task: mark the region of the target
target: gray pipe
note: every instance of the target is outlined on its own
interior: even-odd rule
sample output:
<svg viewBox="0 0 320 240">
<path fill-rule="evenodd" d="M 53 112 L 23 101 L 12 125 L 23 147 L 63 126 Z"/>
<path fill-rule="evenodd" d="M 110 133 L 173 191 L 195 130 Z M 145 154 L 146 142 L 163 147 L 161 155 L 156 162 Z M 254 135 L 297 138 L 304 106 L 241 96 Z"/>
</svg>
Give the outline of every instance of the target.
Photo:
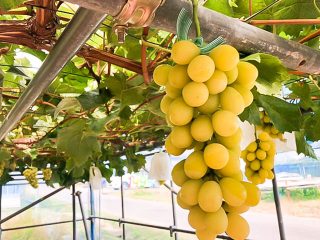
<svg viewBox="0 0 320 240">
<path fill-rule="evenodd" d="M 80 8 L 77 12 L 60 37 L 58 41 L 48 56 L 35 76 L 4 120 L 0 129 L 0 141 L 12 130 L 37 99 L 56 77 L 65 65 L 76 53 L 87 40 L 105 18 L 106 14 L 102 13 L 98 13 L 92 10 Z"/>
</svg>

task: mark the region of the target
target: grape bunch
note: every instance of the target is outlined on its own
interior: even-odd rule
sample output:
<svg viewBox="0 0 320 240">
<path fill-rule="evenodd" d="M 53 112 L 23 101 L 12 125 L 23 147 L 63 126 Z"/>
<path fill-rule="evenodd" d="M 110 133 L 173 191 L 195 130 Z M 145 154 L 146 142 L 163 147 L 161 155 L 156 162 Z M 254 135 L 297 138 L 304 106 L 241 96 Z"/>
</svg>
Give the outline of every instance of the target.
<svg viewBox="0 0 320 240">
<path fill-rule="evenodd" d="M 189 209 L 189 223 L 195 229 L 199 240 L 213 239 L 215 235 L 225 232 L 234 239 L 245 239 L 249 233 L 249 226 L 247 222 L 240 214 L 258 203 L 260 194 L 259 190 L 254 184 L 242 181 L 243 177 L 240 168 L 240 143 L 242 135 L 239 125 L 238 115 L 242 113 L 245 107 L 249 106 L 253 100 L 251 90 L 255 84 L 258 74 L 257 68 L 248 62 L 240 61 L 238 51 L 230 45 L 221 45 L 215 48 L 207 55 L 201 55 L 198 47 L 191 41 L 184 40 L 174 43 L 171 55 L 174 65 L 165 64 L 159 65 L 154 71 L 153 76 L 154 82 L 165 88 L 166 94 L 161 101 L 160 106 L 162 112 L 166 114 L 166 119 L 171 128 L 171 132 L 166 139 L 165 146 L 168 153 L 176 156 L 180 155 L 187 149 L 193 149 L 192 153 L 184 160 L 178 163 L 172 170 L 172 178 L 176 185 L 181 187 L 177 197 L 177 202 L 182 208 Z"/>
<path fill-rule="evenodd" d="M 0 179 L 2 177 L 4 172 L 6 163 L 4 161 L 0 161 Z"/>
<path fill-rule="evenodd" d="M 50 180 L 52 176 L 52 170 L 49 168 L 43 168 L 45 169 L 41 169 L 43 175 L 43 179 L 46 181 L 50 181 Z"/>
<path fill-rule="evenodd" d="M 273 171 L 274 165 L 274 159 L 276 152 L 276 148 L 275 144 L 270 136 L 267 132 L 263 132 L 259 134 L 259 135 L 257 140 L 249 144 L 243 152 L 242 150 L 242 158 L 246 163 L 245 174 L 249 181 L 250 181 L 256 185 L 264 183 L 266 179 L 273 179 L 274 177 Z"/>
<path fill-rule="evenodd" d="M 28 168 L 23 171 L 23 174 L 26 179 L 33 188 L 38 188 L 38 179 L 36 178 L 37 176 L 38 168 L 34 167 L 30 167 L 32 168 Z"/>
<path fill-rule="evenodd" d="M 283 133 L 282 133 L 275 127 L 267 113 L 264 111 L 260 111 L 260 117 L 262 124 L 262 126 L 256 126 L 256 127 L 258 131 L 260 130 L 266 132 L 273 138 L 277 138 L 282 141 L 284 141 Z"/>
</svg>

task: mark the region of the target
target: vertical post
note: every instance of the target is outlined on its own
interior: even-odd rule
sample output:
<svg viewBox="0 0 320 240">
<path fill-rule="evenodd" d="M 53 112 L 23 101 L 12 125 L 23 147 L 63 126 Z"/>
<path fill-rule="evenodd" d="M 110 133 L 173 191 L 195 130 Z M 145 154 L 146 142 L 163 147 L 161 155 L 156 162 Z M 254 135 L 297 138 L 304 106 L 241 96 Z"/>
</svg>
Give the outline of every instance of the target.
<svg viewBox="0 0 320 240">
<path fill-rule="evenodd" d="M 82 219 L 84 227 L 86 238 L 88 240 L 90 240 L 87 224 L 86 222 L 87 220 L 85 216 L 84 210 L 81 198 L 81 193 L 82 192 L 78 191 L 77 190 L 76 195 L 78 198 L 80 208 L 82 216 Z"/>
<path fill-rule="evenodd" d="M 90 183 L 89 182 L 89 187 L 90 203 L 90 216 L 91 214 L 90 222 L 91 238 L 92 239 L 94 240 L 95 238 L 95 209 L 94 192 Z"/>
<path fill-rule="evenodd" d="M 170 189 L 171 196 L 172 208 L 173 220 L 173 224 L 175 228 L 177 224 L 176 215 L 176 210 L 175 206 L 174 193 L 172 190 L 173 186 L 173 183 L 170 179 L 170 184 L 171 190 Z M 178 240 L 178 235 L 175 231 L 174 236 L 175 240 Z"/>
<path fill-rule="evenodd" d="M 122 216 L 121 214 L 122 218 L 123 219 L 125 218 L 124 203 L 124 194 L 123 183 L 123 179 L 121 175 L 121 202 Z M 122 239 L 124 240 L 126 239 L 125 230 L 125 225 L 126 224 L 122 223 Z"/>
<path fill-rule="evenodd" d="M 75 191 L 75 184 L 72 184 L 72 206 L 73 222 L 73 240 L 76 240 L 77 239 L 76 234 L 76 211 L 75 196 L 76 198 Z"/>
<path fill-rule="evenodd" d="M 284 225 L 281 208 L 280 199 L 277 184 L 276 177 L 276 175 L 273 169 L 274 177 L 273 181 L 272 179 L 273 191 L 275 204 L 277 215 L 278 225 L 279 229 L 280 237 L 281 240 L 286 240 L 285 234 Z"/>
</svg>

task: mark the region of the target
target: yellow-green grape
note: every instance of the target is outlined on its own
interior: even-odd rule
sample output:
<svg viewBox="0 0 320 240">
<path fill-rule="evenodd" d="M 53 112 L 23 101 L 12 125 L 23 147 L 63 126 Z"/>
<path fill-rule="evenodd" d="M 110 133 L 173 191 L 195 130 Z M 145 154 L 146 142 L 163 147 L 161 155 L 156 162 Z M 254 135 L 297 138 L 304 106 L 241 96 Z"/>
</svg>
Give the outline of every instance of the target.
<svg viewBox="0 0 320 240">
<path fill-rule="evenodd" d="M 269 151 L 271 148 L 271 143 L 269 142 L 261 142 L 263 141 L 259 142 L 259 148 L 263 150 L 264 151 Z"/>
<path fill-rule="evenodd" d="M 262 132 L 258 135 L 258 139 L 261 141 L 270 141 L 271 139 L 268 133 L 266 132 Z"/>
<path fill-rule="evenodd" d="M 259 160 L 255 160 L 250 163 L 250 168 L 255 171 L 258 171 L 259 170 L 261 165 Z"/>
<path fill-rule="evenodd" d="M 222 204 L 222 194 L 221 189 L 218 183 L 214 181 L 206 181 L 201 187 L 198 195 L 198 199 L 199 205 L 203 211 L 208 212 L 214 212 L 218 211 Z"/>
<path fill-rule="evenodd" d="M 242 184 L 246 189 L 247 193 L 247 197 L 244 204 L 251 207 L 257 206 L 260 201 L 261 195 L 261 193 L 259 189 L 256 185 L 252 184 L 253 183 L 245 182 L 243 180 Z"/>
<path fill-rule="evenodd" d="M 193 206 L 198 204 L 198 195 L 201 185 L 202 187 L 203 182 L 201 179 L 197 180 L 196 180 L 190 179 L 192 180 L 188 180 L 182 185 L 180 190 L 178 194 L 180 195 L 181 200 L 185 203 L 190 206 Z"/>
<path fill-rule="evenodd" d="M 247 107 L 252 103 L 254 98 L 252 92 L 246 88 L 239 84 L 235 84 L 231 85 L 231 86 L 240 93 L 244 101 L 244 107 Z"/>
<path fill-rule="evenodd" d="M 172 98 L 167 95 L 165 95 L 162 99 L 160 103 L 160 107 L 161 111 L 165 114 L 167 114 L 170 105 L 173 100 Z"/>
<path fill-rule="evenodd" d="M 172 132 L 170 134 L 171 141 L 174 146 L 178 148 L 188 148 L 193 143 L 193 139 L 190 132 L 190 125 L 185 125 L 183 126 L 175 126 L 172 128 Z"/>
<path fill-rule="evenodd" d="M 33 188 L 38 188 L 38 179 L 36 178 L 38 169 L 34 167 L 26 169 L 23 171 L 23 175 L 24 175 L 26 179 Z"/>
<path fill-rule="evenodd" d="M 228 82 L 228 80 L 226 75 L 224 72 L 217 70 L 215 70 L 213 74 L 205 83 L 208 88 L 210 94 L 214 95 L 222 92 L 226 89 Z"/>
<path fill-rule="evenodd" d="M 268 173 L 268 177 L 267 178 L 271 180 L 274 179 L 274 175 L 273 171 L 269 170 Z"/>
<path fill-rule="evenodd" d="M 168 112 L 169 120 L 175 125 L 180 126 L 188 124 L 192 119 L 194 113 L 193 108 L 186 104 L 182 98 L 177 98 L 171 103 Z"/>
<path fill-rule="evenodd" d="M 197 118 L 192 121 L 191 126 L 191 134 L 192 136 L 196 141 L 203 142 L 210 140 L 214 132 L 212 125 L 212 123 L 210 117 L 206 115 L 199 115 Z"/>
<path fill-rule="evenodd" d="M 259 174 L 260 178 L 264 179 L 268 177 L 268 170 L 264 169 L 265 168 L 260 168 L 259 170 Z"/>
<path fill-rule="evenodd" d="M 177 204 L 183 209 L 186 209 L 187 210 L 191 208 L 192 207 L 188 205 L 182 201 L 179 194 L 178 193 L 176 200 L 177 200 Z"/>
<path fill-rule="evenodd" d="M 178 89 L 182 89 L 189 81 L 191 81 L 188 75 L 187 70 L 187 66 L 181 65 L 174 65 L 170 70 L 168 76 L 168 80 L 170 85 Z"/>
<path fill-rule="evenodd" d="M 207 145 L 204 150 L 204 158 L 206 165 L 212 169 L 220 169 L 226 166 L 227 163 L 229 159 L 229 153 L 226 147 L 225 147 L 221 144 L 217 143 L 214 143 Z"/>
<path fill-rule="evenodd" d="M 237 90 L 232 87 L 227 87 L 220 95 L 220 101 L 221 107 L 223 110 L 227 110 L 237 115 L 241 114 L 243 111 L 245 106 L 243 97 L 241 95 Z"/>
<path fill-rule="evenodd" d="M 228 222 L 227 215 L 222 207 L 218 209 L 218 211 L 206 214 L 205 219 L 206 226 L 208 230 L 217 233 L 215 234 L 219 234 L 225 232 L 227 228 Z"/>
<path fill-rule="evenodd" d="M 247 62 L 244 62 L 240 61 L 237 66 L 238 68 L 238 76 L 236 82 L 240 84 L 244 87 L 250 90 L 251 89 L 254 87 L 256 79 L 257 79 L 258 75 L 258 71 L 256 67 L 252 64 Z"/>
<path fill-rule="evenodd" d="M 242 151 L 240 156 L 245 162 L 248 152 L 248 151 L 246 149 Z"/>
<path fill-rule="evenodd" d="M 243 179 L 243 175 L 241 170 L 238 171 L 238 172 L 233 175 L 229 176 L 232 178 L 238 181 L 242 181 Z"/>
<path fill-rule="evenodd" d="M 216 239 L 217 235 L 216 233 L 207 229 L 204 229 L 200 230 L 196 230 L 195 232 L 198 239 L 199 240 L 211 240 Z"/>
<path fill-rule="evenodd" d="M 233 176 L 239 172 L 240 168 L 240 162 L 239 155 L 235 153 L 234 152 L 229 150 L 229 158 L 227 164 L 221 169 L 217 170 L 218 173 L 225 177 L 229 177 Z"/>
<path fill-rule="evenodd" d="M 209 56 L 213 59 L 215 63 L 217 68 L 223 71 L 229 71 L 236 67 L 239 62 L 239 54 L 237 50 L 233 47 L 229 45 L 220 45 L 212 50 L 209 54 Z"/>
<path fill-rule="evenodd" d="M 227 76 L 228 84 L 229 85 L 235 82 L 238 76 L 238 68 L 236 67 L 235 66 L 232 70 L 228 71 L 225 72 L 226 76 Z"/>
<path fill-rule="evenodd" d="M 225 201 L 222 206 L 224 210 L 228 213 L 235 213 L 240 214 L 246 212 L 250 209 L 250 207 L 244 204 L 240 206 L 236 206 L 238 207 L 228 205 Z"/>
<path fill-rule="evenodd" d="M 206 173 L 208 168 L 205 162 L 204 163 L 203 152 L 201 151 L 195 151 L 189 155 L 185 161 L 184 165 L 184 169 L 185 173 L 189 178 L 194 179 L 199 179 L 203 177 Z"/>
<path fill-rule="evenodd" d="M 256 155 L 257 159 L 262 160 L 264 160 L 265 159 L 267 155 L 266 152 L 260 149 L 259 148 L 256 152 Z"/>
<path fill-rule="evenodd" d="M 248 179 L 251 178 L 254 173 L 254 172 L 250 167 L 246 167 L 245 170 L 245 175 Z"/>
<path fill-rule="evenodd" d="M 50 181 L 50 180 L 52 176 L 52 170 L 49 168 L 44 168 L 46 169 L 42 169 L 43 177 L 44 180 L 46 181 Z"/>
<path fill-rule="evenodd" d="M 253 142 L 252 142 L 247 146 L 246 150 L 253 153 L 256 152 L 258 145 L 255 141 Z"/>
<path fill-rule="evenodd" d="M 153 79 L 156 84 L 160 86 L 165 86 L 167 84 L 168 80 L 168 76 L 169 72 L 172 67 L 172 66 L 166 64 L 162 64 L 158 66 L 154 69 L 153 75 Z"/>
<path fill-rule="evenodd" d="M 192 207 L 191 206 L 190 211 L 188 217 L 188 221 L 191 227 L 195 229 L 200 230 L 204 229 L 206 227 L 205 222 L 205 217 L 206 213 L 197 205 Z"/>
<path fill-rule="evenodd" d="M 201 113 L 207 114 L 211 114 L 218 110 L 219 104 L 220 104 L 219 100 L 219 96 L 217 95 L 209 95 L 208 100 L 202 105 L 197 108 Z"/>
<path fill-rule="evenodd" d="M 272 158 L 268 158 L 270 157 L 266 158 L 266 159 L 262 161 L 261 165 L 263 169 L 270 170 L 274 168 L 274 159 Z"/>
<path fill-rule="evenodd" d="M 169 83 L 167 83 L 165 87 L 165 91 L 168 96 L 172 98 L 179 98 L 177 97 L 181 96 L 182 92 L 181 89 L 179 89 L 174 87 Z"/>
<path fill-rule="evenodd" d="M 225 147 L 230 148 L 234 148 L 234 146 L 236 146 L 240 145 L 242 134 L 242 132 L 240 128 L 236 131 L 236 133 L 230 136 L 226 137 L 221 136 L 217 134 L 216 133 L 216 137 L 219 143 L 223 144 Z"/>
<path fill-rule="evenodd" d="M 264 115 L 263 120 L 264 123 L 270 123 L 271 121 L 272 120 L 268 117 L 270 116 Z"/>
<path fill-rule="evenodd" d="M 244 186 L 238 181 L 234 179 L 229 177 L 226 177 L 221 179 L 219 183 L 221 188 L 224 200 L 230 205 L 233 206 L 238 206 L 243 205 L 247 197 L 247 192 Z"/>
<path fill-rule="evenodd" d="M 234 213 L 230 213 L 227 215 L 228 221 L 228 226 L 226 230 L 226 232 L 232 239 L 239 240 L 244 240 L 248 237 L 250 232 L 250 228 L 248 223 L 243 217 L 238 214 Z"/>
<path fill-rule="evenodd" d="M 196 82 L 203 82 L 207 81 L 211 77 L 215 70 L 215 66 L 214 62 L 209 56 L 203 55 L 199 55 L 192 60 L 188 66 L 188 74 L 191 79 Z"/>
<path fill-rule="evenodd" d="M 193 59 L 200 54 L 200 49 L 192 42 L 187 40 L 184 40 L 176 42 L 172 47 L 171 54 L 171 56 L 172 58 L 175 63 L 182 65 L 186 65 L 190 63 L 192 59 Z"/>
<path fill-rule="evenodd" d="M 181 187 L 183 183 L 190 179 L 185 175 L 184 168 L 185 160 L 182 160 L 174 166 L 171 172 L 172 180 L 176 185 Z"/>
<path fill-rule="evenodd" d="M 254 161 L 256 158 L 256 154 L 255 153 L 251 153 L 251 152 L 247 154 L 246 159 L 246 160 L 250 161 Z"/>
<path fill-rule="evenodd" d="M 271 128 L 271 133 L 275 135 L 277 135 L 279 132 L 278 128 L 277 130 L 273 125 Z"/>
<path fill-rule="evenodd" d="M 182 91 L 182 95 L 184 100 L 189 106 L 194 107 L 198 107 L 202 105 L 207 101 L 209 96 L 209 92 L 208 89 L 204 83 L 192 82 L 190 82 L 184 87 Z"/>
<path fill-rule="evenodd" d="M 263 183 L 262 182 L 260 177 L 259 174 L 254 173 L 251 177 L 251 182 L 256 185 Z"/>
<path fill-rule="evenodd" d="M 223 137 L 226 137 L 231 136 L 237 132 L 239 128 L 239 120 L 237 116 L 233 113 L 229 111 L 223 110 L 219 110 L 214 113 L 212 117 L 212 121 L 213 127 L 216 133 Z"/>
<path fill-rule="evenodd" d="M 186 150 L 182 148 L 178 148 L 173 145 L 171 139 L 170 135 L 166 138 L 165 143 L 165 148 L 168 153 L 172 155 L 177 156 L 181 155 L 181 154 Z"/>
</svg>

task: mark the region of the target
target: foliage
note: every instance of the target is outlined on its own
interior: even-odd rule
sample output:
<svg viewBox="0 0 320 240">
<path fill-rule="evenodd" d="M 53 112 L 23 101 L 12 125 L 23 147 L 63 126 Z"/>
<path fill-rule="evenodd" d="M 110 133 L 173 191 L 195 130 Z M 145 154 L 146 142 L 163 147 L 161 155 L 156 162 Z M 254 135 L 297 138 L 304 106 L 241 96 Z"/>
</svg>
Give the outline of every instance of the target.
<svg viewBox="0 0 320 240">
<path fill-rule="evenodd" d="M 99 167 L 104 177 L 109 180 L 113 173 L 120 175 L 124 174 L 124 167 L 130 172 L 137 172 L 146 162 L 140 151 L 163 147 L 163 141 L 169 130 L 166 120 L 160 109 L 160 102 L 164 90 L 131 71 L 102 61 L 75 56 L 63 69 L 55 80 L 20 122 L 1 143 L 0 160 L 6 162 L 6 168 L 1 179 L 3 184 L 11 179 L 8 165 L 13 162 L 17 162 L 17 168 L 21 173 L 27 167 L 34 166 L 40 169 L 50 165 L 53 175 L 49 185 L 56 183 L 68 186 L 75 181 L 84 181 L 88 179 L 88 169 L 93 164 Z M 319 102 L 320 96 L 318 76 L 290 75 L 278 58 L 264 53 L 255 53 L 242 59 L 255 65 L 259 70 L 257 89 L 252 90 L 254 101 L 241 115 L 241 120 L 260 125 L 259 108 L 264 108 L 279 131 L 295 132 L 298 152 L 315 157 L 314 152 L 307 142 L 320 140 L 320 113 Z M 47 55 L 47 51 L 40 51 L 17 45 L 0 43 L 0 49 L 7 49 L 0 57 L 0 79 L 2 94 L 0 121 L 4 119 L 36 72 L 38 67 Z M 141 61 L 141 45 L 142 29 L 130 29 L 124 43 L 120 45 L 112 28 L 112 17 L 109 16 L 88 42 L 89 46 L 98 50 L 107 51 L 131 60 Z M 297 0 L 282 1 L 257 15 L 255 19 L 278 19 L 317 18 L 319 13 L 312 1 Z M 229 1 L 207 0 L 204 6 L 232 17 L 244 18 L 249 17 L 248 0 L 243 1 L 227 0 Z M 315 25 L 282 25 L 274 28 L 267 26 L 260 26 L 265 30 L 274 32 L 285 38 L 297 40 L 317 30 Z M 146 40 L 155 44 L 170 48 L 174 40 L 172 34 L 158 29 L 149 29 Z M 67 4 L 62 4 L 56 14 L 62 19 L 55 37 L 59 37 L 65 26 L 74 13 L 74 8 Z M 152 47 L 147 47 L 147 62 L 152 70 L 159 62 L 170 61 L 169 56 Z M 18 0 L 12 1 L 0 0 L 0 10 L 16 9 L 24 1 Z M 265 8 L 274 0 L 253 0 L 253 13 Z M 2 15 L 1 20 L 21 20 L 22 16 Z M 306 44 L 315 48 L 319 48 L 319 39 L 317 38 Z M 314 2 L 320 6 L 320 0 Z M 22 6 L 19 10 L 28 8 Z"/>
</svg>

